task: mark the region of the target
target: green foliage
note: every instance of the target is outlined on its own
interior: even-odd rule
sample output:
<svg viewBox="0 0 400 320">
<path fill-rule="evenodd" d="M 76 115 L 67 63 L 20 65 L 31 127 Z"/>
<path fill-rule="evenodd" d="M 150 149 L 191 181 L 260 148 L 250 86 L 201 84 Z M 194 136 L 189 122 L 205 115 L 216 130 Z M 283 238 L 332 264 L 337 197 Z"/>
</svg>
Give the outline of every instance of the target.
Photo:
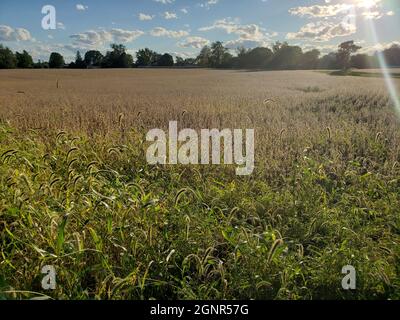
<svg viewBox="0 0 400 320">
<path fill-rule="evenodd" d="M 16 68 L 17 64 L 17 59 L 13 52 L 8 48 L 0 44 L 0 69 L 11 69 Z"/>
<path fill-rule="evenodd" d="M 157 65 L 160 66 L 172 66 L 174 65 L 174 61 L 172 56 L 170 54 L 166 53 L 163 55 L 162 55 L 158 61 Z"/>
<path fill-rule="evenodd" d="M 111 47 L 112 51 L 108 51 L 102 62 L 102 66 L 108 68 L 128 68 L 132 67 L 133 63 L 133 57 L 125 51 L 127 51 L 127 50 L 125 46 L 121 44 L 112 44 Z"/>
<path fill-rule="evenodd" d="M 86 65 L 86 66 L 93 67 L 91 66 L 97 67 L 101 66 L 102 61 L 104 57 L 103 56 L 99 51 L 95 50 L 90 50 L 85 53 L 84 61 Z"/>
<path fill-rule="evenodd" d="M 141 132 L 130 131 L 127 144 L 116 144 L 114 137 L 90 139 L 83 135 L 75 136 L 65 133 L 19 132 L 2 124 L 0 128 L 0 246 L 2 261 L 0 265 L 0 290 L 3 298 L 20 298 L 20 293 L 6 293 L 20 288 L 61 299 L 164 299 L 339 299 L 378 299 L 399 298 L 400 222 L 398 211 L 400 200 L 400 169 L 386 160 L 387 146 L 383 139 L 359 135 L 339 137 L 333 142 L 330 129 L 325 136 L 312 137 L 315 144 L 281 173 L 265 178 L 265 169 L 259 168 L 251 178 L 237 178 L 232 167 L 177 166 L 167 167 L 148 166 Z M 57 273 L 57 289 L 51 292 L 42 292 L 40 285 L 40 268 L 45 264 L 55 265 Z M 357 290 L 348 292 L 341 289 L 341 268 L 349 263 L 357 269 Z M 393 169 L 385 172 L 383 166 L 369 166 L 368 161 L 384 162 Z M 333 143 L 341 150 L 342 162 L 330 149 Z M 348 107 L 351 100 L 341 102 Z"/>
<path fill-rule="evenodd" d="M 62 55 L 56 52 L 52 52 L 49 59 L 49 68 L 63 68 L 65 63 L 64 59 Z"/>
<path fill-rule="evenodd" d="M 337 60 L 342 70 L 347 70 L 350 68 L 351 64 L 350 65 L 351 59 L 351 55 L 361 49 L 361 47 L 354 44 L 354 41 L 349 41 L 342 43 L 339 45 L 339 49 L 337 53 Z"/>
<path fill-rule="evenodd" d="M 24 50 L 22 53 L 16 52 L 17 63 L 17 67 L 20 68 L 32 68 L 34 64 L 33 65 L 33 60 L 32 58 L 27 51 Z"/>
</svg>

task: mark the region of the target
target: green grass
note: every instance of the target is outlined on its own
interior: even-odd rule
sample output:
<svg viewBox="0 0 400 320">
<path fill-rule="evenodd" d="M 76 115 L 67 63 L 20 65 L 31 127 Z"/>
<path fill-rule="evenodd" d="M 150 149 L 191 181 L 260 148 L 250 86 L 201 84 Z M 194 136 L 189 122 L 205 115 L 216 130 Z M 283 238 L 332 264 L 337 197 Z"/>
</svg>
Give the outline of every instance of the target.
<svg viewBox="0 0 400 320">
<path fill-rule="evenodd" d="M 362 161 L 350 161 L 340 170 L 332 171 L 333 163 L 328 153 L 308 149 L 287 171 L 287 175 L 266 180 L 260 168 L 251 177 L 237 178 L 232 167 L 189 166 L 156 167 L 147 165 L 144 155 L 143 133 L 130 132 L 126 145 L 115 145 L 116 139 L 89 139 L 83 135 L 76 137 L 63 133 L 51 135 L 33 131 L 23 133 L 3 124 L 0 128 L 0 299 L 31 298 L 44 294 L 57 299 L 306 299 L 400 299 L 400 214 L 400 178 L 398 166 L 393 166 L 392 175 L 382 174 L 378 169 L 366 168 Z M 351 264 L 357 269 L 357 291 L 344 291 L 341 287 L 341 267 Z M 55 265 L 57 273 L 57 288 L 53 291 L 41 290 L 42 265 Z M 385 145 L 377 139 L 363 142 L 371 154 L 377 157 L 385 152 Z"/>
</svg>

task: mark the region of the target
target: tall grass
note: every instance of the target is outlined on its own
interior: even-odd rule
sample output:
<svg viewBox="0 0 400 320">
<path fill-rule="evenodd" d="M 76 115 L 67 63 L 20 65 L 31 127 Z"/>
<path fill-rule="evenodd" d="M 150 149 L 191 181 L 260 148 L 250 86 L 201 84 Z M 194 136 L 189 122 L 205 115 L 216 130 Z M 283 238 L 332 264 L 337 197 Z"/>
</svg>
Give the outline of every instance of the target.
<svg viewBox="0 0 400 320">
<path fill-rule="evenodd" d="M 382 83 L 373 79 L 336 78 L 313 72 L 266 72 L 254 73 L 196 70 L 181 71 L 61 71 L 57 75 L 47 70 L 45 76 L 34 71 L 6 71 L 0 81 L 0 194 L 0 294 L 2 298 L 30 298 L 44 295 L 59 299 L 243 299 L 366 299 L 399 298 L 400 232 L 399 125 Z M 149 166 L 146 161 L 144 136 L 148 128 L 168 126 L 168 120 L 178 120 L 181 128 L 256 128 L 256 169 L 250 177 L 237 177 L 233 166 Z M 57 287 L 53 292 L 41 289 L 42 265 L 54 265 L 57 272 Z M 341 286 L 342 268 L 351 264 L 357 269 L 357 291 L 344 291 Z M 52 76 L 63 84 L 57 91 L 53 91 Z M 292 88 L 317 86 L 322 89 L 301 91 Z M 27 92 L 23 97 L 15 93 L 19 90 Z M 107 80 L 95 72 L 107 73 Z M 82 79 L 76 82 L 78 72 Z"/>
</svg>

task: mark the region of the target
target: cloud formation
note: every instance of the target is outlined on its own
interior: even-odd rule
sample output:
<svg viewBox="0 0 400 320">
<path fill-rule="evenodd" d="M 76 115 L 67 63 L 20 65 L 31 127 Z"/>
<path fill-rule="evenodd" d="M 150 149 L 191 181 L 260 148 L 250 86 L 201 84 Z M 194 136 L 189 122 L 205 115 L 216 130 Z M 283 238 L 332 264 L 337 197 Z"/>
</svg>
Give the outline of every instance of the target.
<svg viewBox="0 0 400 320">
<path fill-rule="evenodd" d="M 5 25 L 0 25 L 0 41 L 28 41 L 33 40 L 33 39 L 30 33 L 27 29 L 21 28 L 13 28 L 9 26 Z"/>
<path fill-rule="evenodd" d="M 155 37 L 159 37 L 178 38 L 190 35 L 189 34 L 187 31 L 181 30 L 176 31 L 172 30 L 168 30 L 162 27 L 156 27 L 150 31 L 150 34 Z"/>
<path fill-rule="evenodd" d="M 102 46 L 107 43 L 112 42 L 118 42 L 127 43 L 133 41 L 144 34 L 144 32 L 140 30 L 127 30 L 114 28 L 110 30 L 90 30 L 82 33 L 76 34 L 71 35 L 70 38 L 74 40 L 74 43 L 78 45 L 91 46 Z"/>
</svg>

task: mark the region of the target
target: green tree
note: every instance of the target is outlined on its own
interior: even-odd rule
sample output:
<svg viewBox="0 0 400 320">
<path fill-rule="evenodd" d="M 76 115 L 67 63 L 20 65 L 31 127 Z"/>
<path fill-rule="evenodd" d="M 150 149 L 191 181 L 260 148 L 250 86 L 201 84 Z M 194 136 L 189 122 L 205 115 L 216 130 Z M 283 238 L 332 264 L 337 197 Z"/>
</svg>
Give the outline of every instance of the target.
<svg viewBox="0 0 400 320">
<path fill-rule="evenodd" d="M 103 56 L 99 51 L 95 50 L 91 50 L 87 52 L 86 53 L 84 59 L 85 64 L 90 67 L 94 66 L 96 67 L 101 66 L 102 61 L 104 57 Z"/>
<path fill-rule="evenodd" d="M 211 48 L 208 46 L 204 46 L 201 50 L 199 54 L 196 59 L 198 65 L 205 67 L 207 67 L 211 66 Z"/>
<path fill-rule="evenodd" d="M 244 67 L 249 68 L 265 68 L 273 57 L 273 52 L 268 48 L 262 47 L 258 47 L 251 50 L 249 50 L 245 52 L 242 50 L 239 57 L 240 61 L 239 63 Z"/>
<path fill-rule="evenodd" d="M 16 68 L 17 64 L 17 59 L 13 52 L 8 48 L 0 44 L 0 69 L 9 69 Z"/>
<path fill-rule="evenodd" d="M 86 68 L 86 66 L 85 62 L 82 57 L 79 51 L 77 51 L 75 62 L 75 68 L 81 69 Z"/>
<path fill-rule="evenodd" d="M 63 67 L 65 63 L 64 59 L 62 55 L 56 52 L 52 52 L 49 59 L 49 68 L 63 68 Z"/>
<path fill-rule="evenodd" d="M 329 53 L 321 58 L 319 61 L 318 68 L 321 69 L 327 70 L 338 69 L 339 67 L 337 60 L 337 54 L 335 53 Z"/>
<path fill-rule="evenodd" d="M 159 55 L 154 51 L 151 50 L 147 48 L 139 50 L 136 54 L 136 59 L 137 57 L 136 64 L 138 66 L 151 66 L 156 64 Z"/>
<path fill-rule="evenodd" d="M 301 63 L 302 55 L 303 57 L 302 49 L 298 46 L 290 46 L 287 42 L 282 43 L 278 42 L 273 45 L 273 57 L 269 65 L 273 69 L 294 69 L 298 68 Z"/>
<path fill-rule="evenodd" d="M 346 71 L 350 68 L 351 64 L 350 65 L 351 60 L 351 56 L 352 54 L 357 52 L 361 47 L 354 44 L 354 41 L 346 41 L 348 42 L 344 42 L 339 45 L 339 49 L 336 55 L 338 64 L 342 70 Z"/>
<path fill-rule="evenodd" d="M 22 53 L 16 52 L 17 66 L 19 68 L 32 68 L 34 64 L 31 56 L 28 52 L 24 50 Z"/>
<path fill-rule="evenodd" d="M 174 61 L 173 58 L 170 54 L 166 53 L 163 55 L 162 55 L 158 61 L 158 66 L 172 66 L 174 65 Z"/>
<path fill-rule="evenodd" d="M 220 67 L 224 65 L 228 56 L 225 54 L 229 51 L 223 46 L 223 43 L 219 41 L 215 41 L 217 42 L 212 43 L 211 48 L 210 66 L 213 67 Z"/>
<path fill-rule="evenodd" d="M 384 56 L 386 61 L 389 66 L 400 66 L 400 46 L 396 44 L 395 44 L 388 48 L 383 51 L 383 56 Z"/>
<path fill-rule="evenodd" d="M 127 50 L 125 46 L 121 44 L 112 44 L 111 47 L 112 51 L 108 51 L 102 62 L 102 66 L 108 68 L 128 68 L 132 67 L 133 63 L 133 59 L 132 55 L 128 54 L 127 55 L 126 49 Z"/>
<path fill-rule="evenodd" d="M 301 68 L 306 69 L 315 69 L 318 67 L 319 61 L 320 51 L 316 49 L 314 49 L 310 51 L 304 53 L 301 59 Z"/>
<path fill-rule="evenodd" d="M 350 63 L 351 67 L 359 69 L 363 69 L 372 68 L 378 67 L 377 61 L 374 60 L 376 60 L 375 57 L 372 57 L 366 54 L 359 54 L 351 56 L 351 61 Z"/>
</svg>

